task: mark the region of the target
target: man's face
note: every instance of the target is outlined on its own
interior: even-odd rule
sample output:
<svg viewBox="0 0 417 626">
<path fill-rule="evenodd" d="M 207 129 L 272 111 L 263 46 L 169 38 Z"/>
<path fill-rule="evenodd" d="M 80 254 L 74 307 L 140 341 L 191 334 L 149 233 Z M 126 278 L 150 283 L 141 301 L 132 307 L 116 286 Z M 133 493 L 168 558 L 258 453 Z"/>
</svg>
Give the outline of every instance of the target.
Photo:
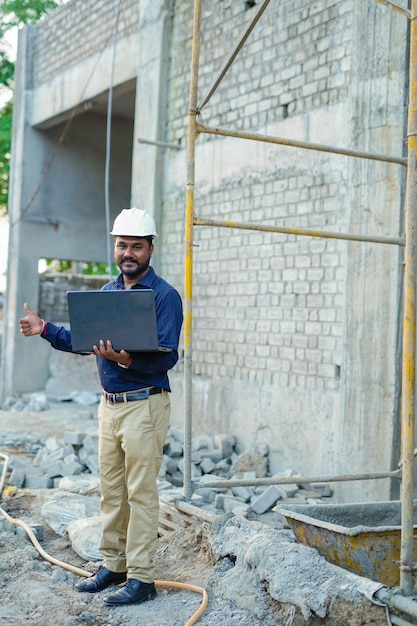
<svg viewBox="0 0 417 626">
<path fill-rule="evenodd" d="M 153 251 L 153 244 L 150 245 L 147 239 L 139 237 L 121 236 L 116 236 L 114 247 L 114 258 L 122 274 L 129 278 L 137 278 L 145 273 L 149 266 Z"/>
</svg>

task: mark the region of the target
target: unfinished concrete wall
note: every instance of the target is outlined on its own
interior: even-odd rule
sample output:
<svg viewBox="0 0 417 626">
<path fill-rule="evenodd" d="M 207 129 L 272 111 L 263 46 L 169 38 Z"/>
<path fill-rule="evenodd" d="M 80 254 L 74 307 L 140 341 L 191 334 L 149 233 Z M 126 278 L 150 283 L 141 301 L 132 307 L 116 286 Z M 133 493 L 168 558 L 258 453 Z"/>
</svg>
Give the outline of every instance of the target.
<svg viewBox="0 0 417 626">
<path fill-rule="evenodd" d="M 388 470 L 398 462 L 398 448 L 401 294 L 401 252 L 397 247 L 229 229 L 198 227 L 195 238 L 193 310 L 194 432 L 233 432 L 241 450 L 259 444 L 269 444 L 272 473 L 291 467 L 308 475 Z M 201 120 L 208 125 L 399 156 L 403 155 L 407 74 L 406 18 L 370 0 L 285 0 L 270 5 L 204 111 Z M 396 236 L 402 235 L 403 167 L 312 151 L 201 134 L 197 143 L 195 209 L 200 216 L 284 226 Z M 133 175 L 114 196 L 112 207 L 117 212 L 127 186 L 132 200 L 145 205 L 158 218 L 157 270 L 183 292 L 185 177 L 193 2 L 149 1 L 125 4 L 132 16 L 118 45 L 115 82 L 120 111 L 134 110 L 134 129 L 123 121 L 124 136 L 131 139 Z M 112 52 L 105 35 L 110 36 L 116 3 L 73 0 L 34 29 L 34 83 L 21 80 L 16 91 L 18 124 L 15 129 L 11 215 L 19 215 L 31 185 L 22 182 L 29 170 L 22 153 L 45 157 L 49 129 L 66 120 L 72 108 L 81 102 L 91 113 L 84 128 L 81 118 L 66 159 L 73 160 L 76 185 L 87 168 L 92 168 L 91 187 L 82 191 L 89 196 L 101 185 L 99 168 L 87 163 L 101 153 L 88 154 L 79 169 L 75 164 L 84 131 L 103 141 L 103 128 L 93 120 L 103 114 Z M 21 220 L 10 247 L 17 263 L 9 279 L 7 316 L 14 353 L 7 350 L 5 363 L 12 368 L 7 389 L 18 389 L 16 377 L 23 360 L 33 358 L 33 348 L 15 336 L 14 320 L 23 292 L 28 300 L 35 296 L 37 254 L 24 253 L 28 237 L 39 237 L 43 247 L 68 250 L 78 257 L 77 228 L 68 226 L 70 237 L 64 241 L 61 228 L 46 238 L 40 234 L 47 227 Z M 238 36 L 259 5 L 233 0 L 204 1 L 199 91 L 201 103 Z M 387 499 L 392 492 L 388 481 L 356 482 L 336 487 L 339 499 Z M 173 422 L 183 425 L 181 362 L 170 377 L 173 385 Z M 74 20 L 82 30 L 82 49 L 64 39 Z M 55 201 L 64 171 L 42 191 Z M 178 146 L 178 150 L 139 143 L 140 138 L 165 141 Z M 60 60 L 48 75 L 45 61 L 56 46 Z M 57 216 L 47 203 L 39 201 L 37 211 L 49 218 Z M 114 160 L 122 170 L 128 154 L 121 144 Z M 78 217 L 96 224 L 98 207 Z M 76 210 L 78 201 L 68 195 L 66 210 Z M 22 288 L 22 277 L 30 277 L 30 287 Z M 96 19 L 81 16 L 91 10 Z"/>
<path fill-rule="evenodd" d="M 56 74 L 45 81 L 39 67 L 48 66 L 47 59 L 55 55 L 57 49 L 38 44 L 38 33 L 44 42 L 46 28 L 50 38 L 56 26 L 54 13 L 50 23 L 43 22 L 37 27 L 26 28 L 20 35 L 16 80 L 9 212 L 10 216 L 9 260 L 2 355 L 2 394 L 6 395 L 43 388 L 48 377 L 48 346 L 39 340 L 36 346 L 20 337 L 18 324 L 25 300 L 36 310 L 38 306 L 38 260 L 42 258 L 88 261 L 106 261 L 108 240 L 105 210 L 106 118 L 103 112 L 107 98 L 102 95 L 109 87 L 109 65 L 100 65 L 99 59 L 88 57 L 78 66 L 72 65 L 75 61 L 61 52 L 61 65 L 56 66 Z M 119 89 L 114 103 L 122 102 L 112 121 L 112 132 L 109 192 L 113 218 L 120 206 L 128 206 L 130 202 L 133 126 L 125 94 L 134 89 L 135 74 L 120 73 L 119 77 L 127 80 Z M 72 8 L 83 3 L 71 3 L 66 7 L 74 20 L 80 17 Z M 97 95 L 97 100 L 84 107 L 86 93 Z M 87 41 L 90 28 L 87 21 L 84 34 Z M 105 46 L 112 30 L 108 22 Z M 102 46 L 99 29 L 97 45 Z M 93 82 L 91 71 L 92 66 L 96 69 Z M 67 41 L 73 41 L 69 32 Z M 101 13 L 97 7 L 97 20 Z"/>
<path fill-rule="evenodd" d="M 400 382 L 397 334 L 401 317 L 401 253 L 396 247 L 233 230 L 199 227 L 195 235 L 193 311 L 194 417 L 197 428 L 238 432 L 241 448 L 266 442 L 273 449 L 271 470 L 276 473 L 291 467 L 308 475 L 324 472 L 356 473 L 388 469 L 398 463 L 398 398 Z M 404 149 L 404 110 L 407 71 L 406 20 L 374 2 L 301 1 L 272 3 L 200 117 L 209 126 L 241 130 L 347 148 L 402 156 Z M 202 135 L 197 140 L 196 167 L 196 214 L 206 217 L 336 231 L 396 236 L 401 235 L 404 168 L 318 152 Z M 244 2 L 204 5 L 199 99 L 202 103 L 227 54 L 257 7 L 244 11 Z M 177 4 L 173 43 L 168 139 L 182 144 L 186 140 L 182 101 L 185 83 L 182 79 L 190 53 L 189 25 L 192 7 Z M 388 481 L 335 486 L 341 499 L 389 498 L 391 486 Z M 180 206 L 183 193 L 179 155 L 169 156 L 166 207 Z M 181 234 L 171 231 L 171 240 L 179 245 Z"/>
</svg>

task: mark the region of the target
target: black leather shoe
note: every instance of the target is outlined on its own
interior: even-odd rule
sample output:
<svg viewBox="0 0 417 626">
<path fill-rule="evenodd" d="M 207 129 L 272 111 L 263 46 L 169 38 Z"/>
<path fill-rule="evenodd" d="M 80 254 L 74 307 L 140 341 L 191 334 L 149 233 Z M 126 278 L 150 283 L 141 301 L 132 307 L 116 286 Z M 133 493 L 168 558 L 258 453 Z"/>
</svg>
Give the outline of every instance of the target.
<svg viewBox="0 0 417 626">
<path fill-rule="evenodd" d="M 104 602 L 109 605 L 120 605 L 137 604 L 156 598 L 156 591 L 154 583 L 146 583 L 136 579 L 128 578 L 126 584 L 111 595 L 104 598 Z"/>
<path fill-rule="evenodd" d="M 114 584 L 118 584 L 126 581 L 127 572 L 119 573 L 113 572 L 101 565 L 94 576 L 85 579 L 76 584 L 76 590 L 83 592 L 96 593 Z"/>
</svg>

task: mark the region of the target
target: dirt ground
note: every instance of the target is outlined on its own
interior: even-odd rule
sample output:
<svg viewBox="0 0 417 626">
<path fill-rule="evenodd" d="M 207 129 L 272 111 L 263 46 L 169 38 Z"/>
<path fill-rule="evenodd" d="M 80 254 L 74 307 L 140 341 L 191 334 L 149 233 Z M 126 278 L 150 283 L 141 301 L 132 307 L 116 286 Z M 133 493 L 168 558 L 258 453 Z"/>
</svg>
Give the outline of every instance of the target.
<svg viewBox="0 0 417 626">
<path fill-rule="evenodd" d="M 334 605 L 327 618 L 315 617 L 307 621 L 294 605 L 277 603 L 269 594 L 266 583 L 257 583 L 250 590 L 244 581 L 245 573 L 235 581 L 233 589 L 222 587 L 222 578 L 234 565 L 232 556 L 216 563 L 211 548 L 210 537 L 213 530 L 210 525 L 196 520 L 159 537 L 155 561 L 158 592 L 156 599 L 143 604 L 124 607 L 108 607 L 102 600 L 108 590 L 96 594 L 80 593 L 74 588 L 79 576 L 71 571 L 71 567 L 95 571 L 98 563 L 87 563 L 75 553 L 68 537 L 60 537 L 47 525 L 40 513 L 43 504 L 51 490 L 20 489 L 11 499 L 0 498 L 1 506 L 11 518 L 32 524 L 37 523 L 43 525 L 44 535 L 40 543 L 42 554 L 17 525 L 10 522 L 0 512 L 0 624 L 12 624 L 16 626 L 78 626 L 84 624 L 102 626 L 188 626 L 195 623 L 199 626 L 273 626 L 279 624 L 290 626 L 329 624 L 336 626 L 381 626 L 386 623 L 380 608 L 370 603 L 366 610 L 349 601 Z M 64 432 L 76 430 L 86 432 L 95 428 L 96 407 L 77 407 L 71 402 L 58 404 L 45 411 L 36 412 L 20 411 L 0 411 L 0 451 L 4 454 L 32 454 L 37 445 L 50 436 L 62 436 Z M 198 587 L 207 591 L 208 605 L 197 621 L 195 616 L 204 597 L 196 591 L 174 589 L 168 585 L 172 581 Z M 69 565 L 65 567 L 49 562 L 45 555 Z"/>
<path fill-rule="evenodd" d="M 74 585 L 80 578 L 69 570 L 51 563 L 41 555 L 22 529 L 11 523 L 0 512 L 0 624 L 11 623 L 16 626 L 74 626 L 82 624 L 105 626 L 137 625 L 146 626 L 161 625 L 179 626 L 190 623 L 203 600 L 203 594 L 193 591 L 169 588 L 170 580 L 206 589 L 214 568 L 214 561 L 201 523 L 196 522 L 180 530 L 174 530 L 159 539 L 156 558 L 157 599 L 140 605 L 125 607 L 107 607 L 102 600 L 107 591 L 96 594 L 77 593 Z M 65 431 L 93 429 L 95 425 L 95 406 L 88 410 L 82 407 L 74 407 L 72 403 L 60 403 L 42 412 L 0 411 L 0 450 L 5 454 L 27 454 L 30 447 L 50 436 L 61 436 Z M 43 503 L 50 490 L 21 489 L 15 497 L 1 502 L 3 508 L 11 518 L 33 524 L 39 523 L 43 526 L 44 536 L 40 543 L 42 549 L 48 555 L 70 566 L 95 571 L 98 563 L 87 563 L 73 551 L 69 538 L 63 538 L 50 529 L 40 514 Z M 209 594 L 208 606 L 198 621 L 198 625 L 215 626 L 222 624 L 258 624 L 251 611 L 240 609 L 231 602 L 217 599 Z M 6 450 L 2 443 L 13 440 L 13 447 Z"/>
</svg>

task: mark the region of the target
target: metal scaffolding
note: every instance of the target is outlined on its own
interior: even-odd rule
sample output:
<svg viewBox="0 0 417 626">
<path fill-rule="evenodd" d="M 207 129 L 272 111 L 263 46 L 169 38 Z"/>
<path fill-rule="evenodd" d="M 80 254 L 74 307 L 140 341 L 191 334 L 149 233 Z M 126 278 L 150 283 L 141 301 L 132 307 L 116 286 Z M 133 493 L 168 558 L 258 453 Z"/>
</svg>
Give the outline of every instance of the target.
<svg viewBox="0 0 417 626">
<path fill-rule="evenodd" d="M 411 595 L 413 588 L 413 573 L 417 568 L 413 562 L 413 527 L 415 384 L 416 300 L 417 254 L 417 138 L 417 0 L 411 0 L 411 12 L 387 0 L 375 0 L 388 8 L 398 12 L 410 21 L 410 51 L 408 129 L 408 149 L 407 158 L 361 152 L 256 134 L 211 128 L 198 122 L 200 111 L 212 96 L 271 1 L 263 1 L 224 64 L 202 104 L 198 105 L 198 84 L 200 59 L 202 0 L 194 0 L 194 9 L 188 127 L 185 232 L 184 359 L 185 366 L 184 407 L 184 497 L 190 500 L 195 486 L 191 474 L 192 392 L 192 302 L 193 280 L 193 235 L 195 226 L 211 226 L 292 234 L 296 235 L 350 240 L 404 246 L 404 300 L 403 323 L 401 434 L 402 470 L 388 472 L 284 478 L 204 482 L 205 486 L 210 487 L 246 485 L 257 485 L 364 480 L 379 478 L 395 478 L 401 480 L 401 536 L 400 585 L 404 594 Z M 394 163 L 407 168 L 405 220 L 405 238 L 375 236 L 346 233 L 327 232 L 309 229 L 276 227 L 214 219 L 203 219 L 197 216 L 194 209 L 195 175 L 195 147 L 198 136 L 202 133 L 227 136 L 248 140 L 280 144 L 300 148 L 346 155 L 350 157 Z"/>
</svg>

